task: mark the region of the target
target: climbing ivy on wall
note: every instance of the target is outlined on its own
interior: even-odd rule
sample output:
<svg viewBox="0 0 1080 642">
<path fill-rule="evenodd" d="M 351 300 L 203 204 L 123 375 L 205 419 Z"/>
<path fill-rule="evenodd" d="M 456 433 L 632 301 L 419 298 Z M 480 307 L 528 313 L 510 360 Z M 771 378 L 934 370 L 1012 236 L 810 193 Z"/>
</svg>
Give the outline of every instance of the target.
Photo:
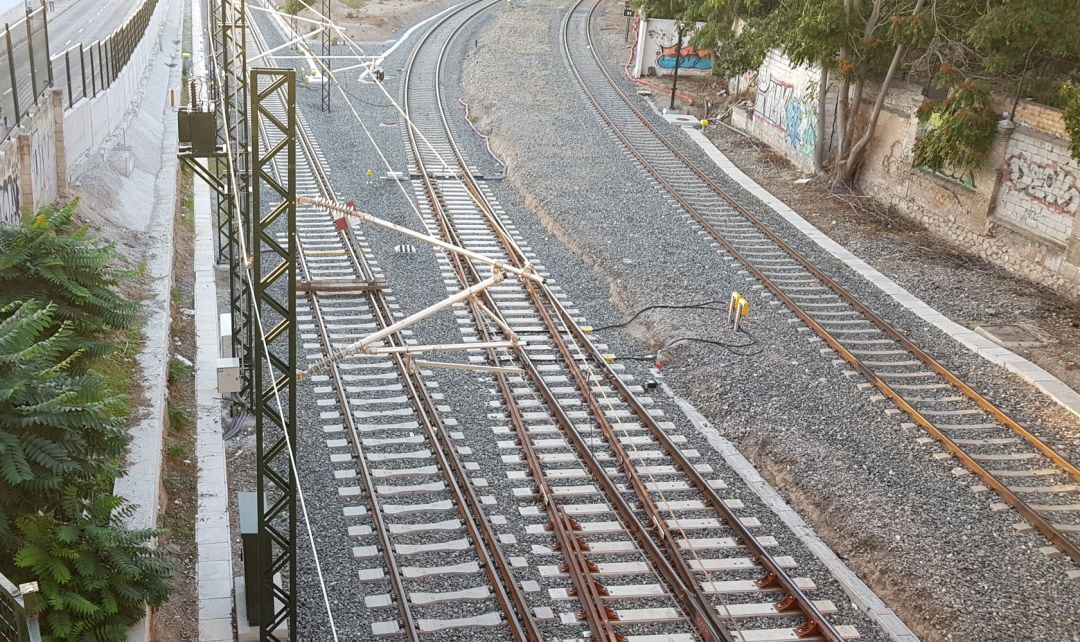
<svg viewBox="0 0 1080 642">
<path fill-rule="evenodd" d="M 997 131 L 997 117 L 991 107 L 990 93 L 986 86 L 971 79 L 958 79 L 955 69 L 942 68 L 941 83 L 952 85 L 946 98 L 940 101 L 929 100 L 924 102 L 917 111 L 918 118 L 929 125 L 921 139 L 916 142 L 913 151 L 915 164 L 937 171 L 944 169 L 970 171 L 981 168 L 988 159 Z"/>
<path fill-rule="evenodd" d="M 1068 82 L 1061 90 L 1064 106 L 1063 118 L 1066 129 L 1070 136 L 1070 149 L 1072 158 L 1080 164 L 1080 86 Z"/>
</svg>

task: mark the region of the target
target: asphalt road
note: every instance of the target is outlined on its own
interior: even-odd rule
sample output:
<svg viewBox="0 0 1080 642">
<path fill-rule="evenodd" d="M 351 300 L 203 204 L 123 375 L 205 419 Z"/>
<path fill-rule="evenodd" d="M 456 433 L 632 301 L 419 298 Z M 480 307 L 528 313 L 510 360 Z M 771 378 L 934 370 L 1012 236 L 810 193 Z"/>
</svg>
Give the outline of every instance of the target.
<svg viewBox="0 0 1080 642">
<path fill-rule="evenodd" d="M 80 43 L 87 45 L 107 36 L 123 23 L 125 19 L 135 11 L 140 4 L 137 0 L 54 0 L 52 10 L 49 14 L 49 29 L 50 51 L 55 55 Z"/>
</svg>

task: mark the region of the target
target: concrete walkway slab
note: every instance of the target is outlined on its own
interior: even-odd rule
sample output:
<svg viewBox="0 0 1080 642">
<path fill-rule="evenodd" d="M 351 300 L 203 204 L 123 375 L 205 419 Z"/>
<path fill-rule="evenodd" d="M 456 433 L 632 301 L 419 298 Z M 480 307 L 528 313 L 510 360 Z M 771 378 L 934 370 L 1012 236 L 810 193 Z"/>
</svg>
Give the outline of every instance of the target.
<svg viewBox="0 0 1080 642">
<path fill-rule="evenodd" d="M 195 278 L 194 295 L 196 338 L 195 378 L 196 392 L 196 454 L 198 469 L 198 507 L 196 523 L 197 559 L 197 586 L 199 610 L 198 632 L 200 642 L 228 642 L 233 640 L 234 587 L 231 552 L 231 535 L 228 514 L 228 486 L 222 422 L 222 400 L 217 388 L 217 364 L 219 348 L 219 316 L 215 266 L 214 236 L 216 232 L 211 213 L 212 192 L 207 184 L 197 178 L 194 182 L 194 211 L 195 231 L 194 264 Z M 198 0 L 191 0 L 193 76 L 205 77 L 204 21 Z"/>
<path fill-rule="evenodd" d="M 1080 394 L 1036 364 L 953 321 L 884 275 L 835 241 L 802 217 L 781 200 L 770 193 L 743 172 L 714 145 L 702 131 L 685 126 L 682 131 L 725 173 L 827 252 L 841 261 L 918 316 L 942 331 L 977 355 L 1016 374 L 1075 415 L 1080 418 Z"/>
</svg>

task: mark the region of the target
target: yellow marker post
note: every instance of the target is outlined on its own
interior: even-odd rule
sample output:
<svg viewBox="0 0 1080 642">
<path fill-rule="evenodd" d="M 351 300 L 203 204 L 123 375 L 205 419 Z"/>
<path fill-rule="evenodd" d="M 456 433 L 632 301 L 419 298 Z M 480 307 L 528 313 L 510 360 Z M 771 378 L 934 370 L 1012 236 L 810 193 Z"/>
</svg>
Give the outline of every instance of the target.
<svg viewBox="0 0 1080 642">
<path fill-rule="evenodd" d="M 733 330 L 738 331 L 740 319 L 748 315 L 749 311 L 749 303 L 738 291 L 733 291 L 730 299 L 728 313 L 728 323 L 733 325 Z"/>
</svg>

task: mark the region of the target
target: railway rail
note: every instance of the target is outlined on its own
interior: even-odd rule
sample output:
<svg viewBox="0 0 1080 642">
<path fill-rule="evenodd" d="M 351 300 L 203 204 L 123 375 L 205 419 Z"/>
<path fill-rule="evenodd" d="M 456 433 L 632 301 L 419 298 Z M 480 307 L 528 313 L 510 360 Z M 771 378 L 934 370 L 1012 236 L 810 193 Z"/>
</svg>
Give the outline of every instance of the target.
<svg viewBox="0 0 1080 642">
<path fill-rule="evenodd" d="M 1080 565 L 1080 469 L 1039 438 L 861 302 L 730 195 L 671 140 L 624 90 L 609 70 L 593 43 L 593 18 L 599 0 L 579 0 L 567 13 L 561 34 L 565 59 L 585 96 L 605 126 L 663 192 L 671 197 L 722 249 L 740 263 L 809 328 L 837 354 L 946 449 L 1026 520 L 1016 530 L 1037 530 L 1053 544 L 1043 552 L 1052 555 L 1064 554 Z M 579 55 L 587 48 L 591 55 Z"/>
<path fill-rule="evenodd" d="M 422 372 L 410 367 L 401 352 L 351 362 L 331 363 L 327 373 L 312 378 L 314 402 L 323 414 L 341 421 L 325 427 L 336 479 L 358 479 L 355 496 L 366 504 L 346 507 L 345 516 L 360 522 L 350 527 L 348 535 L 357 541 L 351 552 L 359 563 L 358 580 L 370 587 L 362 608 L 387 613 L 371 625 L 372 636 L 393 635 L 416 641 L 423 635 L 484 630 L 506 630 L 506 638 L 521 641 L 543 638 L 479 499 Z M 398 320 L 393 297 L 361 234 L 350 226 L 341 229 L 325 209 L 302 205 L 297 211 L 300 289 L 307 292 L 308 304 L 297 309 L 303 353 L 310 363 Z M 295 178 L 298 196 L 336 200 L 322 153 L 297 110 L 298 156 Z M 408 330 L 389 336 L 386 346 L 403 348 L 411 342 Z M 280 100 L 270 106 L 270 114 L 285 123 L 285 107 Z M 251 20 L 253 38 L 263 51 L 268 49 L 256 22 Z M 269 149 L 281 141 L 276 130 L 261 142 Z M 279 174 L 288 168 L 275 166 Z"/>
<path fill-rule="evenodd" d="M 492 372 L 508 425 L 495 428 L 515 454 L 504 457 L 510 478 L 533 484 L 526 491 L 540 506 L 521 506 L 521 513 L 545 518 L 532 532 L 552 532 L 553 544 L 533 546 L 538 555 L 562 555 L 563 564 L 541 567 L 541 575 L 554 585 L 548 593 L 558 600 L 578 599 L 580 610 L 560 613 L 556 629 L 578 637 L 582 621 L 595 638 L 605 640 L 778 640 L 799 637 L 837 641 L 858 636 L 854 628 L 834 625 L 828 616 L 837 610 L 831 602 L 811 600 L 812 580 L 790 576 L 794 560 L 768 551 L 776 542 L 753 534 L 759 524 L 739 501 L 721 498 L 724 483 L 709 466 L 695 463 L 700 453 L 682 446 L 688 441 L 675 424 L 661 421 L 662 413 L 606 358 L 577 322 L 576 312 L 555 285 L 506 280 L 476 296 L 461 324 L 463 333 L 485 343 L 501 335 L 527 342 L 509 363 L 506 355 L 489 349 L 486 356 L 493 365 L 517 365 L 523 376 Z M 475 176 L 454 135 L 440 81 L 451 43 L 467 22 L 495 3 L 486 0 L 461 6 L 426 31 L 405 66 L 402 104 L 407 115 L 405 133 L 413 167 L 412 183 L 426 225 L 450 242 L 544 276 L 485 183 Z M 484 280 L 484 266 L 456 254 L 441 260 L 449 291 L 456 292 Z"/>
</svg>

